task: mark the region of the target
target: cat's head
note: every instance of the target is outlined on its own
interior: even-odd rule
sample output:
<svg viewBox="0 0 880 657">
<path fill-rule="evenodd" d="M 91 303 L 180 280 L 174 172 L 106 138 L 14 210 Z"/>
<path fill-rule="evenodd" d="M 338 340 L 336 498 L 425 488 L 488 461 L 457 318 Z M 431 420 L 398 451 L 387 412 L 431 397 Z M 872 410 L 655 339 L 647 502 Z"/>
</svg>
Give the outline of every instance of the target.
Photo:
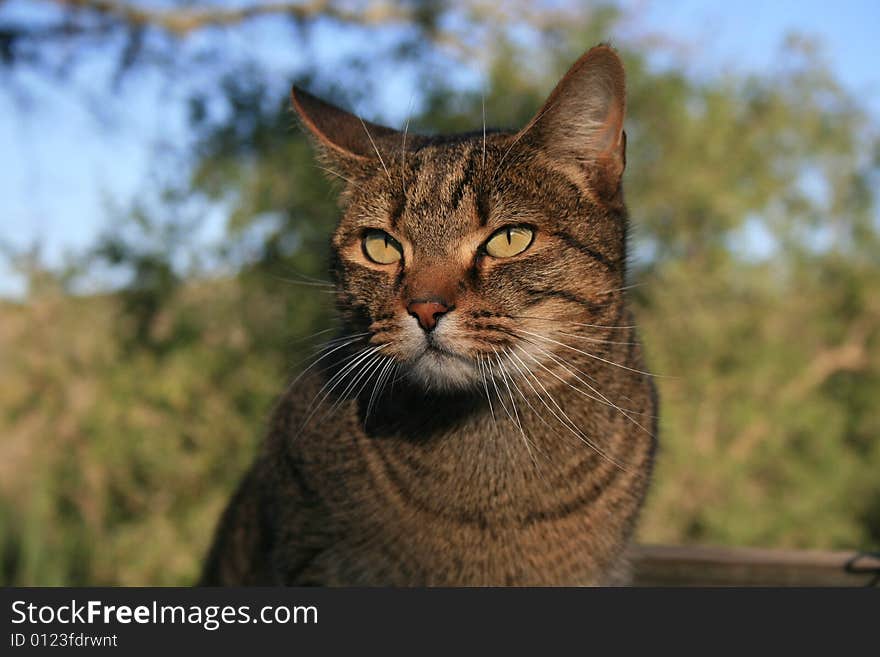
<svg viewBox="0 0 880 657">
<path fill-rule="evenodd" d="M 618 56 L 607 45 L 591 49 L 572 66 L 531 121 L 518 132 L 479 131 L 459 136 L 426 137 L 378 126 L 294 88 L 292 104 L 315 143 L 324 166 L 346 182 L 341 195 L 343 214 L 332 240 L 340 309 L 350 333 L 368 332 L 366 339 L 413 379 L 433 388 L 454 389 L 483 383 L 483 374 L 495 376 L 546 361 L 562 348 L 555 345 L 558 333 L 585 324 L 600 326 L 612 323 L 619 307 L 625 260 L 626 224 L 620 184 L 625 162 L 624 107 L 624 71 Z"/>
</svg>

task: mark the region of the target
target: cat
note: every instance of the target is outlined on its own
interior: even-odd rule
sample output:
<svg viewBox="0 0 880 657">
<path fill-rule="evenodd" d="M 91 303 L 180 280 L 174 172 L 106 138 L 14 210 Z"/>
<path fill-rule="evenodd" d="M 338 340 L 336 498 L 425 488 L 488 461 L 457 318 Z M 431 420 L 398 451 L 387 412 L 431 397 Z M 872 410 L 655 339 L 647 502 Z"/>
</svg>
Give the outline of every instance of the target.
<svg viewBox="0 0 880 657">
<path fill-rule="evenodd" d="M 603 44 L 588 51 L 570 68 L 533 119 L 520 132 L 486 131 L 450 136 L 416 136 L 370 123 L 294 87 L 291 101 L 324 166 L 345 182 L 340 194 L 341 219 L 332 239 L 332 273 L 344 333 L 282 394 L 260 453 L 223 514 L 202 574 L 202 585 L 624 585 L 630 580 L 626 551 L 651 478 L 657 434 L 657 398 L 625 299 L 627 216 L 620 184 L 625 164 L 625 89 L 623 64 L 613 49 Z"/>
</svg>

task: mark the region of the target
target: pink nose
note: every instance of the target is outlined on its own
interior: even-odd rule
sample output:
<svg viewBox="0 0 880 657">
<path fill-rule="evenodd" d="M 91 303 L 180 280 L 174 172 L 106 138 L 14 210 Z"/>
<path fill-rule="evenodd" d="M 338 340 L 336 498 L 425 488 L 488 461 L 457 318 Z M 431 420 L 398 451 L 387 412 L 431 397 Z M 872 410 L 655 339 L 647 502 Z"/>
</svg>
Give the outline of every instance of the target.
<svg viewBox="0 0 880 657">
<path fill-rule="evenodd" d="M 448 306 L 436 301 L 412 301 L 407 306 L 408 313 L 416 318 L 422 328 L 426 331 L 430 331 L 434 329 L 437 323 L 438 318 L 450 310 Z"/>
</svg>

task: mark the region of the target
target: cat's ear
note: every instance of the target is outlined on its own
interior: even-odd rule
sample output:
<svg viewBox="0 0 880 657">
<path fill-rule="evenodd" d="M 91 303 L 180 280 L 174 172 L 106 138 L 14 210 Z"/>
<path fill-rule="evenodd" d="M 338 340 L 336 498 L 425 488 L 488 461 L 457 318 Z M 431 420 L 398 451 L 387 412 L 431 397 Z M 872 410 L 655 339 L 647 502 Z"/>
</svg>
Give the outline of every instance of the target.
<svg viewBox="0 0 880 657">
<path fill-rule="evenodd" d="M 617 193 L 625 165 L 625 150 L 626 138 L 623 129 L 625 110 L 625 75 L 622 61 L 611 47 L 602 45 L 591 49 L 576 62 L 559 82 L 541 109 L 519 135 L 536 145 L 558 165 L 602 195 L 611 198 Z"/>
<path fill-rule="evenodd" d="M 368 122 L 353 114 L 320 99 L 295 86 L 291 90 L 292 107 L 296 112 L 303 126 L 312 136 L 322 155 L 337 165 L 347 169 L 354 167 L 370 165 L 372 161 L 379 165 L 379 160 L 388 160 L 388 145 L 394 143 L 398 143 L 400 133 L 395 130 Z"/>
</svg>

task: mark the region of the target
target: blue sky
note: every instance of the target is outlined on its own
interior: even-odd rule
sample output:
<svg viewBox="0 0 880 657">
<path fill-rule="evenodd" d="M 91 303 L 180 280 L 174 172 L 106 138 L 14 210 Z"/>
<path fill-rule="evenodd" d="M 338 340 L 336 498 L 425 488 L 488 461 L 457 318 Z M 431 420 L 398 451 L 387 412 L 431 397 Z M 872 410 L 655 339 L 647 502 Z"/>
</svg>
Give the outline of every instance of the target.
<svg viewBox="0 0 880 657">
<path fill-rule="evenodd" d="M 109 93 L 106 84 L 108 63 L 92 57 L 87 65 L 77 70 L 74 84 L 59 85 L 39 76 L 15 73 L 18 93 L 0 93 L 0 208 L 0 240 L 21 247 L 39 241 L 51 263 L 59 261 L 65 251 L 88 246 L 108 221 L 107 203 L 125 204 L 149 185 L 148 172 L 157 144 L 178 142 L 186 136 L 175 87 L 150 72 L 138 73 L 128 79 L 118 94 Z M 875 31 L 880 24 L 880 1 L 864 1 L 698 2 L 694 0 L 626 0 L 638 17 L 631 30 L 663 34 L 685 45 L 693 74 L 711 76 L 726 71 L 762 71 L 773 67 L 785 36 L 794 32 L 819 38 L 832 70 L 848 89 L 858 95 L 880 121 L 880 62 Z M 280 79 L 295 68 L 302 54 L 284 47 L 285 38 L 266 22 L 233 38 L 232 46 L 250 54 L 256 50 L 262 61 L 277 68 Z M 11 0 L 0 11 L 0 20 L 34 16 L 35 3 Z M 316 57 L 330 65 L 338 50 L 338 40 L 329 32 L 316 45 Z M 0 295 L 20 295 L 23 285 L 0 265 Z M 408 96 L 409 79 L 392 79 L 396 96 Z M 260 40 L 251 38 L 258 28 Z M 214 221 L 215 231 L 223 220 Z"/>
</svg>

